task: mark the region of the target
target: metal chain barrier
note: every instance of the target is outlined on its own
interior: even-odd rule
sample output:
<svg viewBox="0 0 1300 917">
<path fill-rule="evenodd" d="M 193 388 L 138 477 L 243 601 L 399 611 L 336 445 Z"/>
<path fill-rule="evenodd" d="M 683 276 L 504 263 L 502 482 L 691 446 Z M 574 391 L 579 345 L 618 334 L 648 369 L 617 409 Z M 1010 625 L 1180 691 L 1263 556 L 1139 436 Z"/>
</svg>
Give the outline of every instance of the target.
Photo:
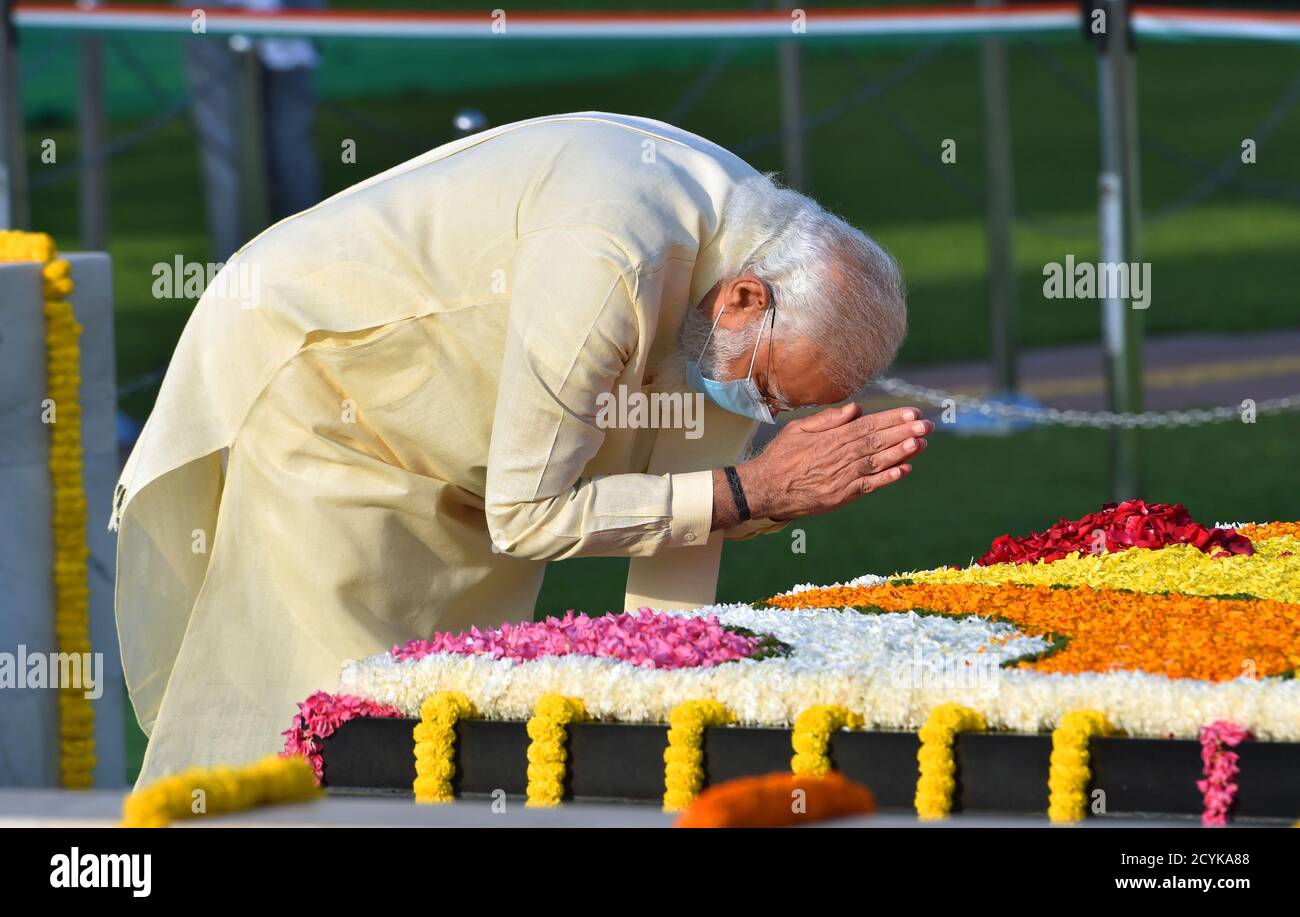
<svg viewBox="0 0 1300 917">
<path fill-rule="evenodd" d="M 1057 425 L 1070 427 L 1159 429 L 1195 426 L 1241 420 L 1244 409 L 1242 405 L 1230 405 L 1211 408 L 1125 414 L 1106 411 L 1096 412 L 1016 405 L 982 399 L 909 383 L 897 378 L 880 377 L 872 385 L 888 394 L 907 399 L 916 400 L 938 407 L 956 407 L 990 417 L 1021 421 L 1042 425 Z M 1300 394 L 1260 401 L 1253 407 L 1257 416 L 1276 414 L 1300 410 Z"/>
</svg>

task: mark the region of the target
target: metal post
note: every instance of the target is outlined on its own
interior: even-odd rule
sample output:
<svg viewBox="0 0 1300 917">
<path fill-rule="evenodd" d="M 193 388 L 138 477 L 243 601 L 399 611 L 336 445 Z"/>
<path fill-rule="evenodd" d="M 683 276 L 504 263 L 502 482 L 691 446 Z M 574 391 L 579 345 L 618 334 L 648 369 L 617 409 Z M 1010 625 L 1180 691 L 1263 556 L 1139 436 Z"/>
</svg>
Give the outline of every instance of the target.
<svg viewBox="0 0 1300 917">
<path fill-rule="evenodd" d="M 12 19 L 13 0 L 4 0 L 0 17 L 0 126 L 0 228 L 27 228 L 30 217 L 27 198 L 24 121 L 22 114 L 18 49 L 16 32 Z"/>
<path fill-rule="evenodd" d="M 1098 67 L 1102 172 L 1099 177 L 1099 226 L 1101 262 L 1110 264 L 1133 263 L 1136 258 L 1136 200 L 1135 109 L 1133 90 L 1133 61 L 1126 0 L 1099 0 L 1106 14 L 1106 31 L 1100 38 Z M 1130 306 L 1123 290 L 1102 298 L 1103 337 L 1107 364 L 1111 411 L 1137 413 L 1143 410 L 1139 315 Z M 1138 430 L 1117 428 L 1110 433 L 1111 483 L 1112 499 L 1121 500 L 1141 495 Z"/>
<path fill-rule="evenodd" d="M 103 49 L 101 39 L 94 36 L 81 38 L 81 75 L 79 117 L 80 172 L 79 197 L 82 247 L 88 251 L 103 251 L 107 249 L 107 184 L 106 125 L 103 82 Z"/>
<path fill-rule="evenodd" d="M 780 108 L 783 144 L 784 178 L 787 185 L 796 189 L 807 190 L 806 140 L 803 129 L 802 54 L 797 37 L 780 42 L 778 49 L 778 65 L 780 85 Z M 794 11 L 796 0 L 780 0 L 779 9 Z"/>
<path fill-rule="evenodd" d="M 999 393 L 1014 393 L 1018 387 L 1017 352 L 1019 325 L 1012 246 L 1013 180 L 1007 48 L 1003 38 L 989 38 L 982 42 L 981 52 L 984 125 L 984 159 L 986 186 L 985 232 L 986 242 L 986 284 L 989 313 L 990 352 L 993 374 L 994 390 Z M 1001 7 L 1004 0 L 978 0 L 981 7 Z"/>
<path fill-rule="evenodd" d="M 267 182 L 265 136 L 260 64 L 255 44 L 243 35 L 231 38 L 231 47 L 237 54 L 237 82 L 235 111 L 239 117 L 235 129 L 238 142 L 239 181 L 241 208 L 242 244 L 257 235 L 270 224 L 270 203 Z"/>
</svg>

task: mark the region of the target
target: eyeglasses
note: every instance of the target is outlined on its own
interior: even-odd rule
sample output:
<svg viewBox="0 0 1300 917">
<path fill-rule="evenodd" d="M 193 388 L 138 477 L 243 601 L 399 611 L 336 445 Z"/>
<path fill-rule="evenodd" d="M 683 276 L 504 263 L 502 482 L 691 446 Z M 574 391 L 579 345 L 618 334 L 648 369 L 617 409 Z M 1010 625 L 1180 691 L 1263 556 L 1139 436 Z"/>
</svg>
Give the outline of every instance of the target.
<svg viewBox="0 0 1300 917">
<path fill-rule="evenodd" d="M 770 394 L 766 392 L 761 392 L 763 398 L 769 409 L 773 415 L 784 412 L 795 410 L 797 406 L 790 404 L 783 395 L 777 394 Z"/>
<path fill-rule="evenodd" d="M 774 414 L 795 410 L 797 406 L 791 404 L 779 390 L 772 392 L 766 389 L 775 388 L 771 381 L 772 344 L 775 336 L 776 304 L 775 292 L 766 283 L 770 304 L 771 322 L 767 351 L 767 382 L 760 393 L 769 410 Z"/>
</svg>

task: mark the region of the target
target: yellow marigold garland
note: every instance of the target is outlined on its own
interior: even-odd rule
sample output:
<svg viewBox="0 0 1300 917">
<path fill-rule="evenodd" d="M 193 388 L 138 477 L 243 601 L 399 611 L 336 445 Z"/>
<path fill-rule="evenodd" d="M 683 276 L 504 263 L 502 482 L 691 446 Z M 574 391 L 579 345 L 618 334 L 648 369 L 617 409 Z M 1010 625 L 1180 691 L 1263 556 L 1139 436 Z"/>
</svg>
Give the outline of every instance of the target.
<svg viewBox="0 0 1300 917">
<path fill-rule="evenodd" d="M 919 774 L 915 797 L 915 806 L 920 820 L 939 820 L 947 817 L 951 809 L 956 767 L 953 755 L 953 743 L 958 732 L 981 731 L 986 728 L 985 718 L 975 710 L 953 703 L 936 706 L 919 732 L 921 746 L 918 752 Z"/>
<path fill-rule="evenodd" d="M 792 745 L 795 753 L 790 764 L 793 774 L 804 776 L 824 776 L 832 771 L 828 751 L 829 739 L 833 732 L 847 728 L 860 728 L 863 724 L 863 718 L 840 705 L 817 705 L 805 709 L 795 720 L 792 738 Z"/>
<path fill-rule="evenodd" d="M 1052 822 L 1063 823 L 1080 821 L 1086 816 L 1088 787 L 1091 777 L 1089 744 L 1093 737 L 1111 734 L 1114 730 L 1103 714 L 1094 710 L 1081 709 L 1067 713 L 1053 732 L 1048 785 L 1050 792 L 1048 815 Z"/>
<path fill-rule="evenodd" d="M 527 807 L 551 807 L 560 804 L 563 797 L 567 758 L 567 727 L 586 718 L 585 706 L 581 700 L 556 694 L 548 694 L 539 699 L 534 709 L 534 714 L 527 724 L 527 732 L 531 740 L 527 754 Z"/>
<path fill-rule="evenodd" d="M 450 691 L 436 694 L 426 698 L 421 707 L 421 720 L 413 729 L 415 763 L 417 776 L 412 784 L 416 803 L 442 803 L 454 801 L 454 795 L 451 781 L 455 774 L 455 728 L 460 719 L 477 715 L 475 708 L 465 695 L 459 692 Z"/>
<path fill-rule="evenodd" d="M 735 723 L 735 717 L 725 705 L 713 700 L 694 700 L 680 703 L 671 710 L 669 718 L 668 745 L 664 752 L 665 770 L 665 790 L 662 809 L 667 812 L 681 811 L 691 804 L 702 788 L 705 779 L 702 742 L 705 729 Z"/>
<path fill-rule="evenodd" d="M 263 805 L 310 800 L 324 795 L 316 784 L 312 769 L 304 758 L 269 756 L 246 766 L 205 769 L 198 768 L 161 779 L 128 795 L 124 801 L 121 827 L 167 827 L 173 820 L 240 811 Z"/>
<path fill-rule="evenodd" d="M 78 338 L 82 330 L 67 299 L 74 287 L 67 260 L 58 258 L 55 246 L 49 234 L 0 230 L 0 261 L 30 261 L 42 263 L 44 310 L 46 324 L 47 396 L 55 407 L 49 458 L 53 504 L 52 523 L 54 540 L 53 579 L 55 590 L 55 630 L 59 653 L 91 653 L 88 603 L 86 521 L 79 395 L 80 357 Z M 64 788 L 90 788 L 96 759 L 94 752 L 94 710 L 82 687 L 64 685 L 59 692 L 60 778 Z"/>
</svg>

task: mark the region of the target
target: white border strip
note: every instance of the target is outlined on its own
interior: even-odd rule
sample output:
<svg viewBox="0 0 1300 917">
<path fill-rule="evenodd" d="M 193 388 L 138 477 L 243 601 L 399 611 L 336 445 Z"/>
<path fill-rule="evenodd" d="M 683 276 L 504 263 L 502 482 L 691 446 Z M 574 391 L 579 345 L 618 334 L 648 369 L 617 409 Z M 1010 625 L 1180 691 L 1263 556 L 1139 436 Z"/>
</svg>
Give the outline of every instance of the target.
<svg viewBox="0 0 1300 917">
<path fill-rule="evenodd" d="M 1222 38 L 1293 42 L 1300 42 L 1300 15 L 1270 16 L 1266 14 L 1238 15 L 1223 13 L 1216 15 L 1199 15 L 1194 12 L 1153 10 L 1135 11 L 1132 21 L 1134 30 L 1142 37 L 1167 39 L 1190 38 Z"/>
<path fill-rule="evenodd" d="M 712 16 L 563 15 L 551 17 L 545 14 L 506 16 L 504 31 L 494 31 L 494 19 L 486 14 L 479 18 L 430 15 L 382 17 L 337 12 L 322 14 L 248 14 L 215 9 L 206 11 L 206 34 L 417 39 L 671 39 L 786 38 L 794 35 L 788 16 L 767 14 Z M 807 17 L 805 38 L 832 37 L 930 37 L 1052 33 L 1079 29 L 1078 11 L 1072 5 L 1008 11 L 964 10 L 906 13 L 894 10 L 847 13 L 814 11 Z M 72 7 L 18 6 L 13 19 L 19 28 L 61 30 L 191 33 L 191 10 L 108 8 L 85 10 Z"/>
<path fill-rule="evenodd" d="M 494 39 L 507 38 L 553 40 L 614 39 L 780 39 L 793 35 L 789 17 L 767 13 L 724 15 L 541 14 L 506 16 L 504 31 L 495 31 L 492 16 L 419 15 L 380 16 L 342 12 L 281 14 L 261 14 L 215 9 L 206 11 L 206 30 L 208 34 L 394 39 Z M 1038 8 L 917 10 L 812 11 L 802 38 L 911 38 L 1062 33 L 1079 29 L 1079 11 L 1073 4 Z M 1166 9 L 1138 10 L 1133 15 L 1133 28 L 1140 36 L 1157 39 L 1231 39 L 1300 42 L 1300 14 Z M 83 9 L 72 6 L 19 6 L 13 16 L 18 28 L 29 29 L 192 34 L 191 10 L 184 8 L 109 8 Z"/>
</svg>

